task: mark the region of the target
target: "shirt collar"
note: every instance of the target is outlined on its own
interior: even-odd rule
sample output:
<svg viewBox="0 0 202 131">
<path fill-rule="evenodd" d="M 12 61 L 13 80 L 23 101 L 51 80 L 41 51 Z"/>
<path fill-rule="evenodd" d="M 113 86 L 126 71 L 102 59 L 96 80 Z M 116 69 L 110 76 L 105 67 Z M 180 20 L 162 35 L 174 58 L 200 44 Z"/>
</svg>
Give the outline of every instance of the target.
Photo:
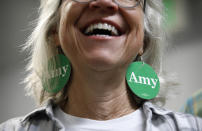
<svg viewBox="0 0 202 131">
<path fill-rule="evenodd" d="M 37 118 L 40 118 L 40 116 L 46 117 L 48 119 L 53 119 L 54 116 L 53 109 L 55 106 L 55 105 L 52 99 L 48 99 L 50 100 L 47 100 L 43 106 L 38 108 L 26 115 L 25 115 L 21 121 L 22 125 L 25 125 L 29 120 Z"/>
<path fill-rule="evenodd" d="M 53 111 L 56 106 L 54 103 L 55 102 L 51 99 L 49 99 L 49 101 L 48 99 L 46 103 L 45 101 L 45 105 L 39 108 L 38 108 L 25 116 L 22 120 L 21 122 L 23 126 L 24 125 L 29 121 L 29 120 L 38 118 L 42 117 L 46 117 L 48 119 L 55 120 Z M 148 101 L 144 103 L 142 108 L 147 120 L 152 118 L 153 113 L 154 114 L 163 116 L 164 115 L 171 113 L 171 111 L 167 110 L 166 110 L 155 105 Z"/>
<path fill-rule="evenodd" d="M 153 104 L 149 101 L 148 101 L 144 103 L 143 106 L 143 110 L 146 116 L 147 115 L 151 114 L 162 115 L 163 116 L 168 114 L 172 112 L 172 111 L 165 109 L 154 104 Z"/>
</svg>

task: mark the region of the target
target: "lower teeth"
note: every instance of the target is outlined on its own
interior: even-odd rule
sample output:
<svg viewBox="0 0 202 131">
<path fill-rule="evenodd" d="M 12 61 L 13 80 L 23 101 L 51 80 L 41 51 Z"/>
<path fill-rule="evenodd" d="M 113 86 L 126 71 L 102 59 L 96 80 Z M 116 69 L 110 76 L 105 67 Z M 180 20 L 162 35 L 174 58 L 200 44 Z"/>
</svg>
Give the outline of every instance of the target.
<svg viewBox="0 0 202 131">
<path fill-rule="evenodd" d="M 112 35 L 102 34 L 91 34 L 87 36 L 103 36 L 107 37 L 108 35 L 108 37 Z"/>
<path fill-rule="evenodd" d="M 110 35 L 98 34 L 94 35 L 97 36 L 110 36 Z"/>
</svg>

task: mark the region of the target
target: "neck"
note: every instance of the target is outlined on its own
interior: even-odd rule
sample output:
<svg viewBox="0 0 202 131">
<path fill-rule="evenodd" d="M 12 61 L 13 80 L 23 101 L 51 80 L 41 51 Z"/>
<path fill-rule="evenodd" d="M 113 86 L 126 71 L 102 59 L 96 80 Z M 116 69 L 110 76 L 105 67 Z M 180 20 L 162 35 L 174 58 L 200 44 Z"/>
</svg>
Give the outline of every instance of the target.
<svg viewBox="0 0 202 131">
<path fill-rule="evenodd" d="M 132 96 L 130 91 L 128 90 L 125 79 L 125 72 L 123 71 L 117 71 L 117 70 L 113 72 L 102 72 L 90 73 L 86 74 L 81 71 L 79 74 L 75 73 L 72 74 L 72 78 L 71 82 L 68 87 L 67 95 L 68 97 L 68 101 L 63 108 L 64 111 L 69 114 L 80 117 L 93 119 L 98 120 L 107 120 L 117 118 L 123 116 L 132 112 L 137 108 L 135 105 L 134 100 L 132 100 Z"/>
</svg>

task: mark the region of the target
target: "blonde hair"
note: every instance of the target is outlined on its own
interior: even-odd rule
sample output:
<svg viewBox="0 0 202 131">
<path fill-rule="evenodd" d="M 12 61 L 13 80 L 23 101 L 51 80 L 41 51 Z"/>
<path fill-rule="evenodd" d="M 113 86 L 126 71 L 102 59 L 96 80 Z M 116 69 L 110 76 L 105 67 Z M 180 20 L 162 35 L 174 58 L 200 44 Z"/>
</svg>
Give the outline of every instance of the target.
<svg viewBox="0 0 202 131">
<path fill-rule="evenodd" d="M 59 12 L 60 4 L 61 0 L 41 0 L 41 4 L 39 10 L 39 17 L 37 21 L 36 26 L 33 31 L 25 45 L 25 49 L 32 53 L 31 54 L 30 60 L 27 68 L 28 74 L 25 80 L 27 93 L 28 95 L 33 97 L 37 103 L 40 105 L 47 100 L 51 98 L 57 103 L 63 101 L 65 96 L 64 92 L 65 88 L 57 93 L 54 94 L 44 91 L 41 80 L 45 72 L 43 67 L 47 67 L 47 62 L 50 57 L 57 54 L 55 45 L 51 36 L 51 31 L 58 28 L 60 16 Z M 165 38 L 164 33 L 162 28 L 163 18 L 163 5 L 161 0 L 147 0 L 144 23 L 145 32 L 144 45 L 144 52 L 142 57 L 144 61 L 152 66 L 160 77 L 161 89 L 159 95 L 152 102 L 164 102 L 166 97 L 165 94 L 165 90 L 167 90 L 167 87 L 174 84 L 171 79 L 165 79 L 165 75 L 162 71 L 162 53 L 164 45 Z M 71 1 L 68 6 L 69 10 L 71 6 Z"/>
</svg>

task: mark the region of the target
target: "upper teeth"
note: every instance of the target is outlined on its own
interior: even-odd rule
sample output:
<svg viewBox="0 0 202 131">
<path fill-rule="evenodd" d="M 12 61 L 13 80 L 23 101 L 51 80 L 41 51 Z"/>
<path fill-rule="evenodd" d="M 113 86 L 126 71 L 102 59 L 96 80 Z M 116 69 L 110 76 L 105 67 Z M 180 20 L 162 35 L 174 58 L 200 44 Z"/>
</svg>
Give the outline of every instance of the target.
<svg viewBox="0 0 202 131">
<path fill-rule="evenodd" d="M 94 29 L 102 29 L 110 31 L 115 35 L 118 35 L 118 30 L 113 26 L 106 23 L 96 23 L 98 24 L 93 24 L 88 27 L 85 31 L 85 35 L 86 34 L 93 32 Z"/>
</svg>

